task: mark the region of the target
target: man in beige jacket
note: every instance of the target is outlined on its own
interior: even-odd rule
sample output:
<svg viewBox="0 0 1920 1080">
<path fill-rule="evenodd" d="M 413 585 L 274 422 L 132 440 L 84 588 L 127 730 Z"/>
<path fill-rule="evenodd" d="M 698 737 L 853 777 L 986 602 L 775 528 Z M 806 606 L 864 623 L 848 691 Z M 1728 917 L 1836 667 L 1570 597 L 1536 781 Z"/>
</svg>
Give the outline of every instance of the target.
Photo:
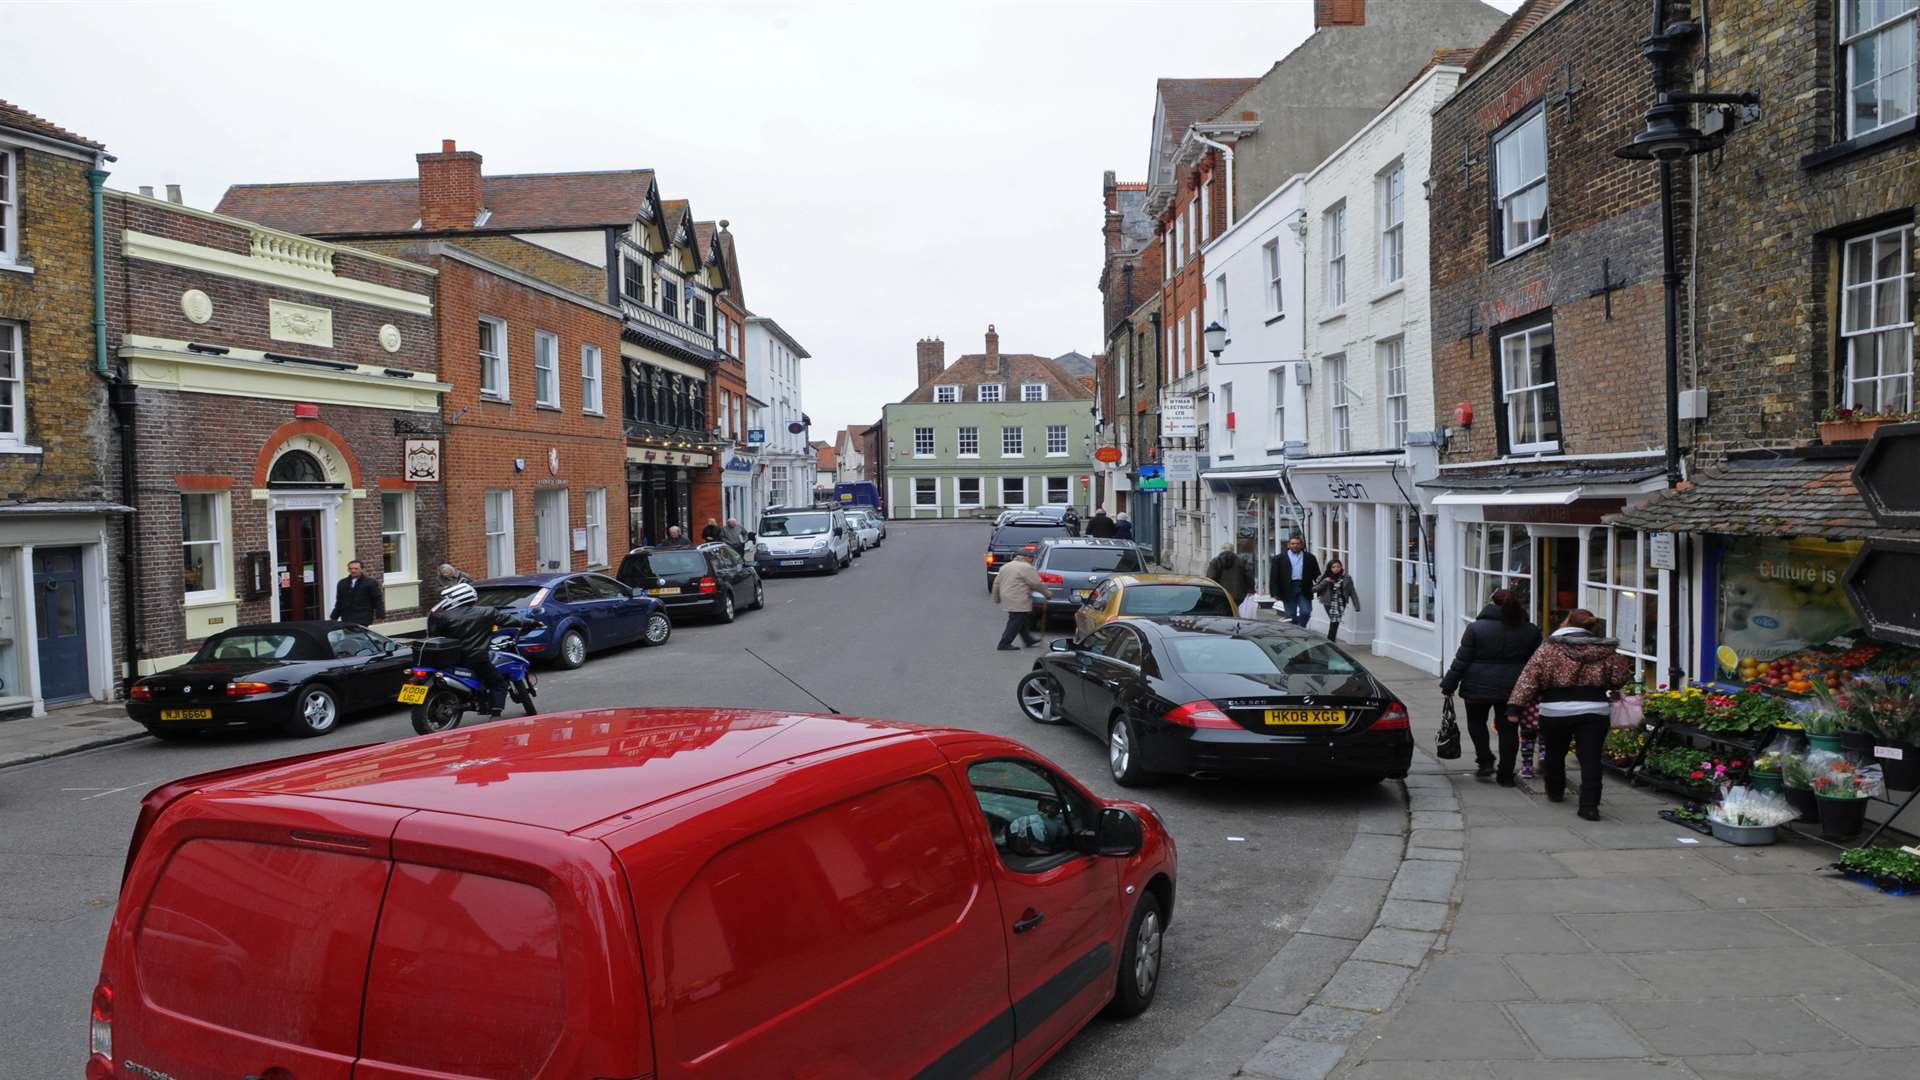
<svg viewBox="0 0 1920 1080">
<path fill-rule="evenodd" d="M 995 595 L 998 606 L 1007 613 L 1007 622 L 998 646 L 999 650 L 1016 651 L 1012 642 L 1017 633 L 1026 647 L 1037 644 L 1040 639 L 1030 634 L 1028 628 L 1033 608 L 1033 592 L 1045 593 L 1045 588 L 1029 554 L 1021 553 L 1014 561 L 1003 566 L 996 575 Z"/>
</svg>

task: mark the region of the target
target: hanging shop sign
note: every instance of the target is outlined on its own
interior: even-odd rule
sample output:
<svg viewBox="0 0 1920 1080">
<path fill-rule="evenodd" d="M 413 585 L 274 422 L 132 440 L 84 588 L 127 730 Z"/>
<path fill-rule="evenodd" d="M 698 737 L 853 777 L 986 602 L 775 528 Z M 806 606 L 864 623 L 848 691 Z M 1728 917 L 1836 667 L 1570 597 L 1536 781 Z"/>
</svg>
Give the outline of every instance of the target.
<svg viewBox="0 0 1920 1080">
<path fill-rule="evenodd" d="M 441 448 L 438 439 L 407 439 L 404 446 L 405 480 L 417 483 L 436 483 L 440 481 Z"/>
<path fill-rule="evenodd" d="M 1853 470 L 1853 481 L 1868 509 L 1880 525 L 1901 528 L 1920 528 L 1920 421 L 1882 425 L 1874 432 Z"/>
<path fill-rule="evenodd" d="M 1676 569 L 1675 552 L 1675 538 L 1672 532 L 1661 531 L 1647 533 L 1647 562 L 1651 569 L 1672 571 Z"/>
<path fill-rule="evenodd" d="M 1878 640 L 1920 647 L 1920 589 L 1913 584 L 1920 579 L 1920 540 L 1875 539 L 1867 543 L 1845 573 L 1843 583 L 1849 599 L 1864 623 L 1869 635 Z"/>
<path fill-rule="evenodd" d="M 1138 491 L 1166 491 L 1168 480 L 1165 466 L 1159 465 L 1142 465 L 1139 469 L 1139 478 Z"/>
<path fill-rule="evenodd" d="M 1196 482 L 1199 476 L 1198 452 L 1189 450 L 1170 450 L 1165 453 L 1164 475 L 1166 480 L 1177 482 Z M 1143 476 L 1147 466 L 1142 467 Z"/>
<path fill-rule="evenodd" d="M 1193 395 L 1165 395 L 1161 401 L 1161 437 L 1198 438 L 1197 412 Z"/>
</svg>

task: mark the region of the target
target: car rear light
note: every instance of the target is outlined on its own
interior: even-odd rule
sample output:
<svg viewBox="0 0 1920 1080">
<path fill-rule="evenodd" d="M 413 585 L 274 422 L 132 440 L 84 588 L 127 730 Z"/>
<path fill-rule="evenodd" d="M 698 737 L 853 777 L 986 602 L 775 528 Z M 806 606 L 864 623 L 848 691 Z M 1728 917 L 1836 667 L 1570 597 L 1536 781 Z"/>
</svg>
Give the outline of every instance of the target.
<svg viewBox="0 0 1920 1080">
<path fill-rule="evenodd" d="M 698 587 L 699 592 L 703 594 L 710 594 L 717 591 L 717 581 L 713 576 L 699 578 Z"/>
<path fill-rule="evenodd" d="M 1029 543 L 1022 546 L 1022 552 L 1031 553 L 1037 552 L 1039 546 L 1035 543 Z"/>
<path fill-rule="evenodd" d="M 985 563 L 990 566 L 996 562 L 996 556 L 990 552 L 985 555 Z"/>
<path fill-rule="evenodd" d="M 152 700 L 155 695 L 152 687 L 141 684 L 134 684 L 129 691 L 129 699 L 139 701 Z"/>
<path fill-rule="evenodd" d="M 421 679 L 430 678 L 435 674 L 431 671 L 423 668 L 413 668 L 408 670 L 407 675 L 411 678 Z"/>
<path fill-rule="evenodd" d="M 225 694 L 229 697 L 245 697 L 268 693 L 272 688 L 269 684 L 260 682 L 242 681 L 228 683 Z"/>
<path fill-rule="evenodd" d="M 1065 580 L 1063 575 L 1049 572 L 1043 572 L 1039 574 L 1040 580 L 1044 583 L 1056 585 L 1065 585 Z"/>
<path fill-rule="evenodd" d="M 1372 731 L 1410 730 L 1410 716 L 1404 704 L 1398 701 L 1394 701 L 1389 704 L 1384 712 L 1371 726 Z"/>
<path fill-rule="evenodd" d="M 1234 729 L 1239 727 L 1215 702 L 1203 699 L 1182 705 L 1164 715 L 1163 719 L 1167 722 L 1192 729 L 1211 729 L 1215 730 Z"/>
<path fill-rule="evenodd" d="M 86 1068 L 87 1080 L 110 1080 L 113 1074 L 112 1020 L 113 1006 L 113 994 L 109 983 L 103 978 L 93 992 L 90 1011 L 89 1034 L 89 1058 Z"/>
</svg>

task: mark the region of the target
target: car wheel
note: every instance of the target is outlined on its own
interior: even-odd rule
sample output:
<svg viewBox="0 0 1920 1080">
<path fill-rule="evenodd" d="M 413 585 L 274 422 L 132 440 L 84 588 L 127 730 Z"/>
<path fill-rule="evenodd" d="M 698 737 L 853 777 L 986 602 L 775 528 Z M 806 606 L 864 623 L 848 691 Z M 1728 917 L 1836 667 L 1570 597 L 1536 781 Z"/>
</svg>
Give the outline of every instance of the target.
<svg viewBox="0 0 1920 1080">
<path fill-rule="evenodd" d="M 294 712 L 285 720 L 285 727 L 292 734 L 303 737 L 313 737 L 323 735 L 334 729 L 340 719 L 340 707 L 335 693 L 322 685 L 310 684 L 299 688 L 293 696 Z"/>
<path fill-rule="evenodd" d="M 584 637 L 578 630 L 569 629 L 560 640 L 557 652 L 557 665 L 564 669 L 577 669 L 587 660 L 587 649 Z"/>
<path fill-rule="evenodd" d="M 1062 705 L 1063 692 L 1059 683 L 1050 672 L 1042 670 L 1028 673 L 1017 683 L 1016 696 L 1022 713 L 1031 721 L 1044 724 L 1057 724 L 1065 721 Z"/>
<path fill-rule="evenodd" d="M 754 585 L 754 590 L 753 599 L 750 605 L 750 610 L 762 610 L 765 606 L 764 585 L 762 581 L 756 578 Z"/>
<path fill-rule="evenodd" d="M 1147 783 L 1149 775 L 1141 764 L 1137 730 L 1124 715 L 1116 715 L 1110 723 L 1108 752 L 1110 772 L 1115 782 L 1124 787 L 1138 787 Z"/>
<path fill-rule="evenodd" d="M 657 611 L 648 617 L 643 635 L 642 642 L 645 646 L 651 647 L 665 644 L 669 639 L 672 629 L 670 617 L 663 611 Z"/>
<path fill-rule="evenodd" d="M 735 605 L 730 586 L 721 593 L 721 603 L 717 615 L 719 621 L 723 623 L 732 623 L 736 617 Z"/>
<path fill-rule="evenodd" d="M 443 687 L 435 687 L 424 702 L 414 707 L 411 714 L 411 724 L 418 734 L 427 734 L 447 730 L 458 725 L 466 709 L 462 704 L 460 695 Z"/>
<path fill-rule="evenodd" d="M 1125 1018 L 1137 1016 L 1149 1007 L 1157 989 L 1163 960 L 1165 923 L 1159 900 L 1150 890 L 1143 893 L 1131 920 L 1120 961 L 1115 995 L 1108 1008 L 1109 1015 Z"/>
<path fill-rule="evenodd" d="M 842 567 L 842 562 L 841 564 L 837 558 L 831 557 L 827 566 L 826 573 L 830 576 L 838 574 Z"/>
</svg>

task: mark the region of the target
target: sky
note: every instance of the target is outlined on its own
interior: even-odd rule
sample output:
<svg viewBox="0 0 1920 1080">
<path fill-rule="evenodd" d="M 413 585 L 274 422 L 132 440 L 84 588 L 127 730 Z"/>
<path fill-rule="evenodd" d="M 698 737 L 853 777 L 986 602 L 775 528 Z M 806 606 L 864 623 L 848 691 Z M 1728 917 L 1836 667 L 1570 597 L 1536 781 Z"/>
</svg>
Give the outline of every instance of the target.
<svg viewBox="0 0 1920 1080">
<path fill-rule="evenodd" d="M 940 336 L 950 357 L 981 350 L 987 324 L 996 324 L 1005 352 L 1098 351 L 1102 172 L 1144 180 L 1156 77 L 1257 76 L 1311 33 L 1311 0 L 1145 2 L 629 3 L 336 3 L 0 2 L 0 51 L 7 56 L 0 97 L 109 147 L 113 188 L 182 184 L 186 203 L 211 210 L 230 183 L 414 176 L 414 155 L 449 139 L 482 155 L 488 174 L 652 167 L 664 198 L 688 198 L 698 219 L 731 221 L 748 307 L 777 321 L 809 351 L 802 392 L 816 440 L 879 417 L 882 405 L 912 390 L 915 341 Z M 1186 43 L 1168 48 L 1175 26 Z"/>
</svg>

